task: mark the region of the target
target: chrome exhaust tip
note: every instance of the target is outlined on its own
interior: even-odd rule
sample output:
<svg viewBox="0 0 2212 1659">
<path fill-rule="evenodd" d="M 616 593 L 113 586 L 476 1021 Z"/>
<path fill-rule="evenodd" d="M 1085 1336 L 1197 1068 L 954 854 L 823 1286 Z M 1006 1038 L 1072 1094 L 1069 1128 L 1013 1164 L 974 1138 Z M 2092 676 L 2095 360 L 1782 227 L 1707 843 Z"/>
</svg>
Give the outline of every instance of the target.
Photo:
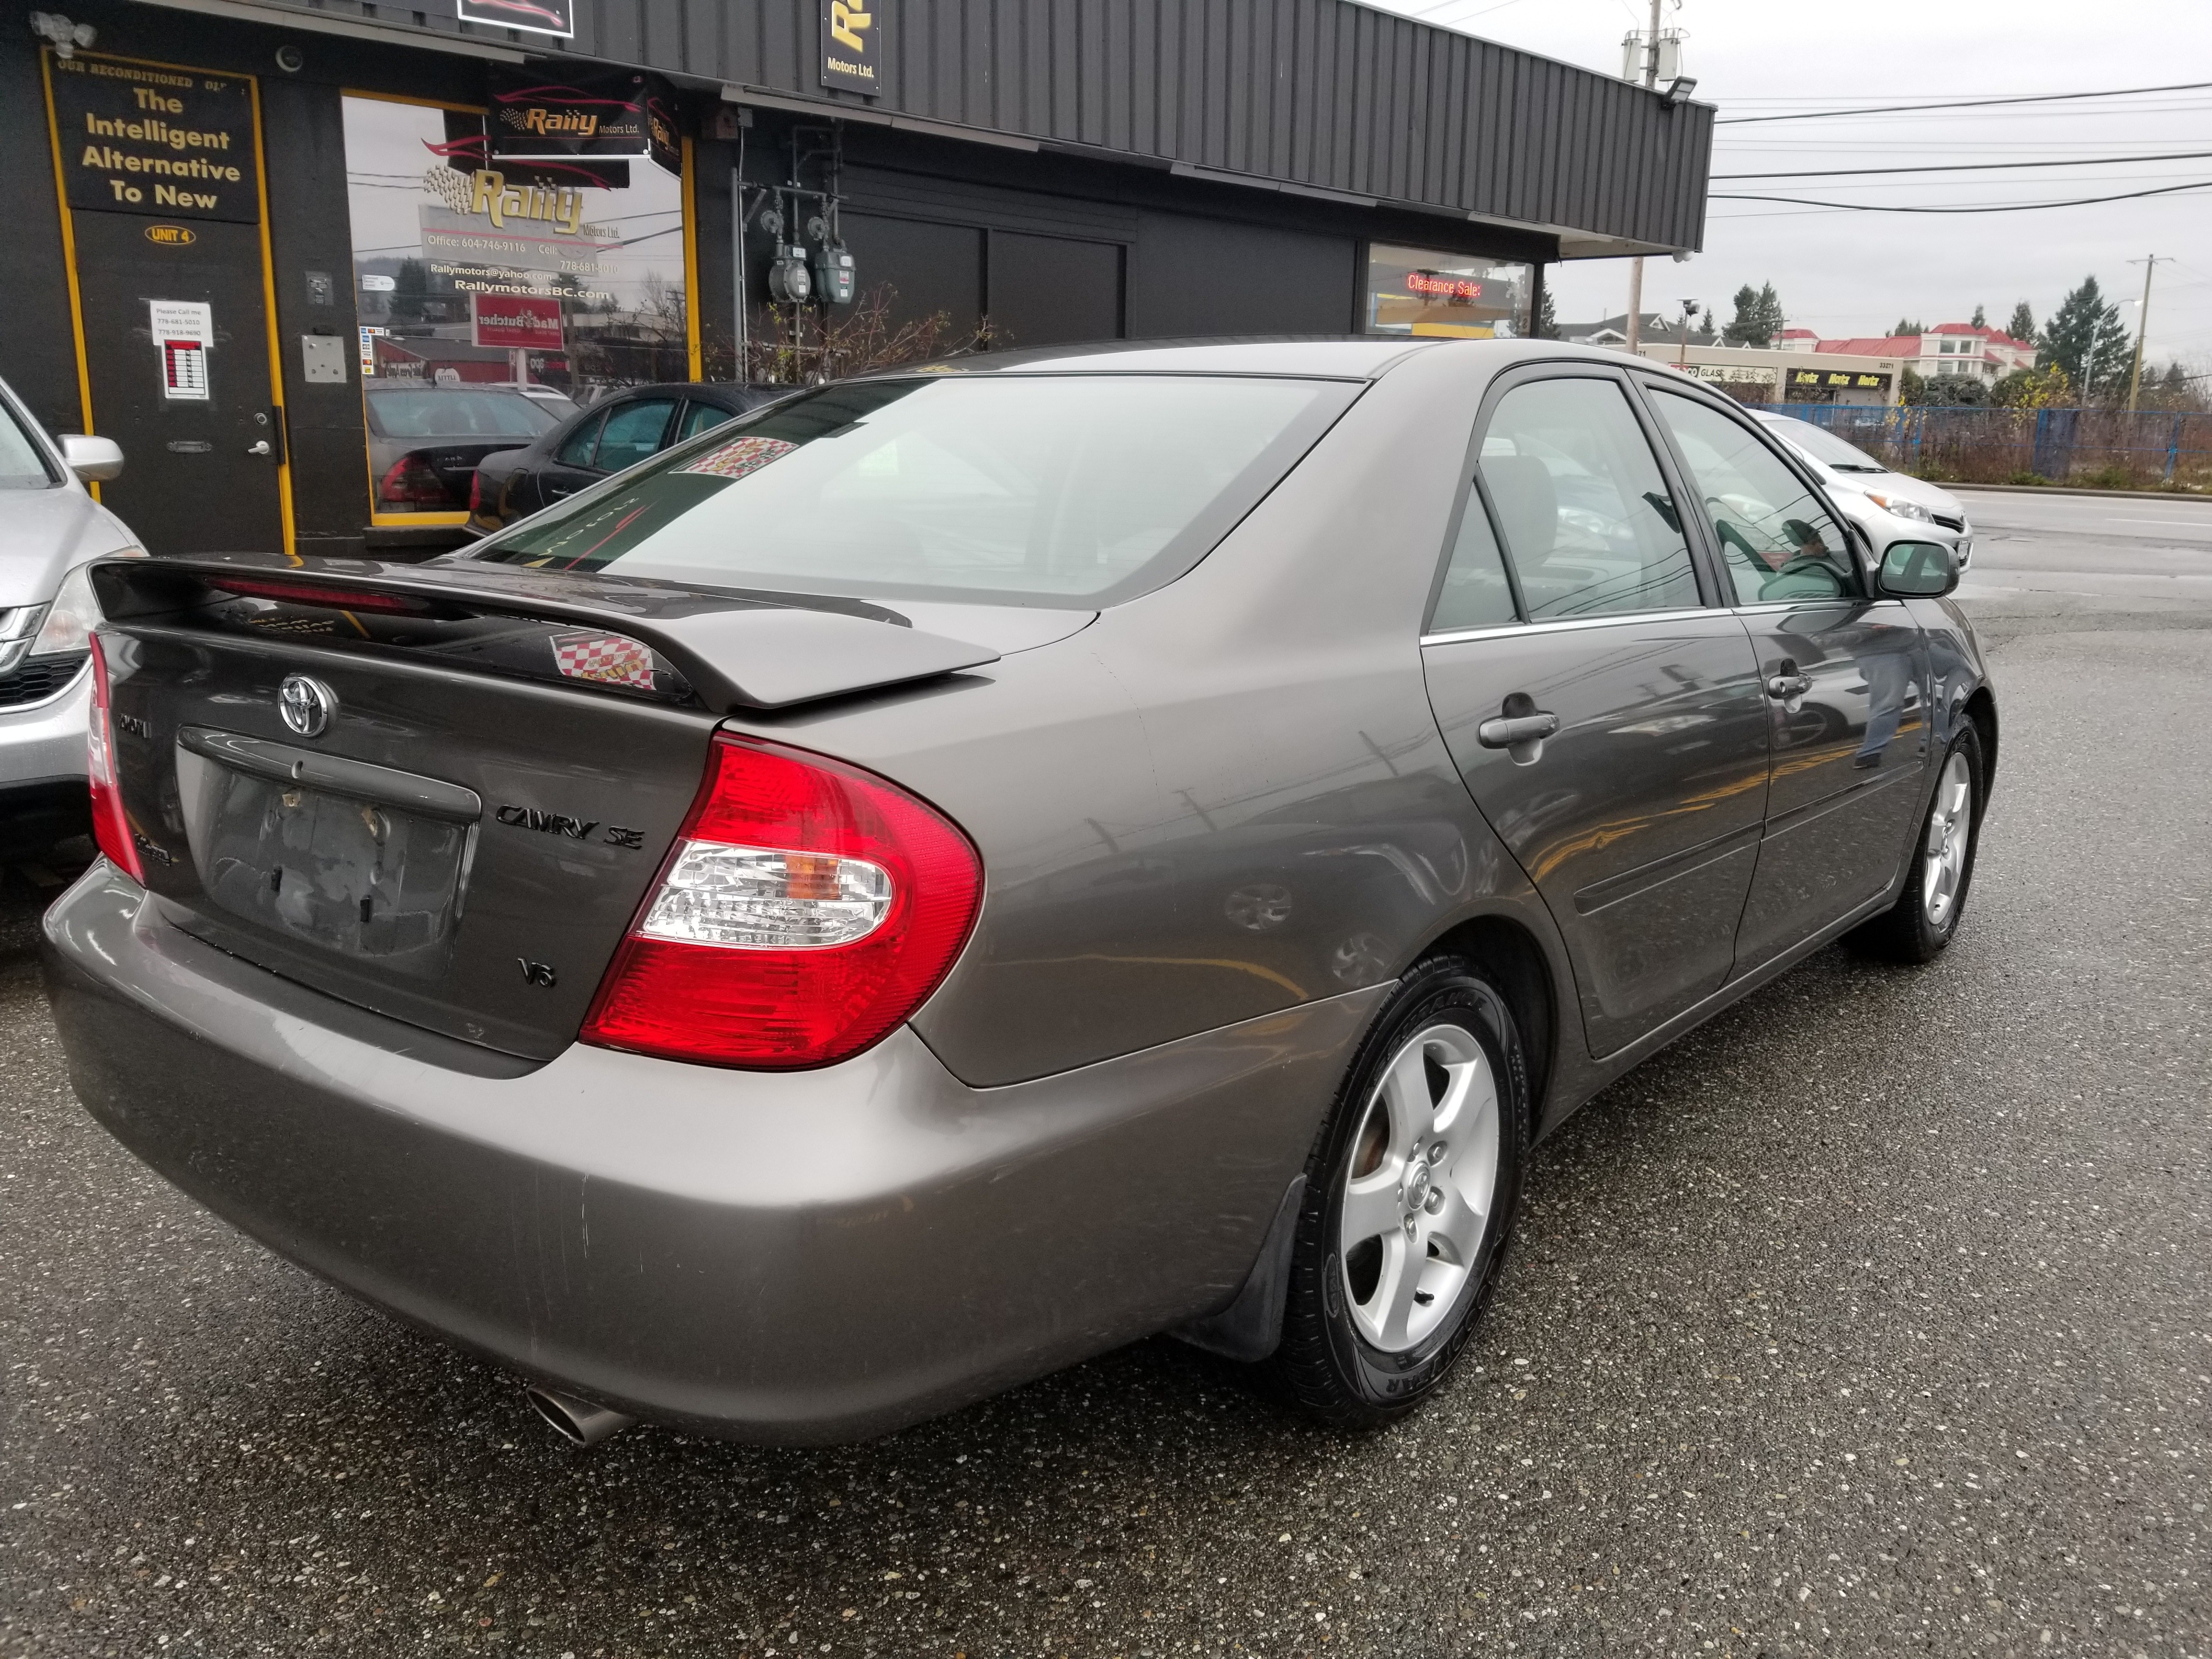
<svg viewBox="0 0 2212 1659">
<path fill-rule="evenodd" d="M 593 1446 L 635 1424 L 635 1418 L 548 1388 L 533 1384 L 526 1389 L 526 1396 L 535 1411 L 562 1437 L 578 1447 Z"/>
</svg>

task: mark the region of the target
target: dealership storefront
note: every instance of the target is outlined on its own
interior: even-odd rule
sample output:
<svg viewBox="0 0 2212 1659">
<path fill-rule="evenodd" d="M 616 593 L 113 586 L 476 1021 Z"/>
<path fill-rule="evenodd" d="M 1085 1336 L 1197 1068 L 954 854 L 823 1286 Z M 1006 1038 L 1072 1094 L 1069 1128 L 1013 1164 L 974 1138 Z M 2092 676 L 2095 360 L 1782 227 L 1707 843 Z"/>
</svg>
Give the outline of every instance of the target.
<svg viewBox="0 0 2212 1659">
<path fill-rule="evenodd" d="M 1481 337 L 1528 333 L 1551 262 L 1694 247 L 1699 236 L 1711 114 L 1612 80 L 1334 0 L 1103 0 L 1074 9 L 1034 0 L 879 0 L 866 10 L 830 0 L 662 8 L 653 0 L 434 0 L 431 10 L 271 0 L 104 1 L 0 40 L 0 126 L 13 155 L 52 162 L 5 170 L 0 368 L 50 427 L 117 438 L 129 465 L 104 495 L 157 551 L 259 547 L 333 554 L 436 544 L 459 516 L 407 443 L 408 390 L 483 389 L 485 410 L 686 378 L 796 380 L 971 348 L 1206 334 L 1377 332 Z"/>
</svg>

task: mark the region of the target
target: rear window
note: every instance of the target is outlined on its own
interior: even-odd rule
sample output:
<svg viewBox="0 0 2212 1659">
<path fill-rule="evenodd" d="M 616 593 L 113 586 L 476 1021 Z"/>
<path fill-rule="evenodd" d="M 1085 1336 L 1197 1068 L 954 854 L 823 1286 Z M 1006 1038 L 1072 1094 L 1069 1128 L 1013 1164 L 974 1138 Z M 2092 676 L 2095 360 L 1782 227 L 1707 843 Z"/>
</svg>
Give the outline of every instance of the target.
<svg viewBox="0 0 2212 1659">
<path fill-rule="evenodd" d="M 0 489 L 46 489 L 60 483 L 50 470 L 43 454 L 21 422 L 20 416 L 3 400 L 0 400 Z"/>
<path fill-rule="evenodd" d="M 398 439 L 489 437 L 532 438 L 559 423 L 558 411 L 520 393 L 435 389 L 410 390 L 377 390 L 367 392 L 370 416 L 378 435 Z"/>
<path fill-rule="evenodd" d="M 1196 562 L 1289 469 L 1360 390 L 1357 383 L 1273 377 L 1010 374 L 905 378 L 830 386 L 728 423 L 473 550 L 465 557 L 554 570 L 598 570 L 717 586 L 1034 605 L 1111 604 L 1170 581 Z"/>
</svg>

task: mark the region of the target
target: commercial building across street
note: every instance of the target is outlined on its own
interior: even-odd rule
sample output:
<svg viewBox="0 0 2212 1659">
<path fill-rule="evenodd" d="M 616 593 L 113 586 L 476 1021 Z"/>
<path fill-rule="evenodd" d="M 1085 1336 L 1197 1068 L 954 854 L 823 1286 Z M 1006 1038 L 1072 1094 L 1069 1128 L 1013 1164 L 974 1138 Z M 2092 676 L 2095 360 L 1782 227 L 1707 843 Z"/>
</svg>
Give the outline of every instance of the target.
<svg viewBox="0 0 2212 1659">
<path fill-rule="evenodd" d="M 502 423 L 635 386 L 690 379 L 787 380 L 974 346 L 1250 333 L 1526 334 L 1555 261 L 1694 250 L 1701 240 L 1713 112 L 1698 104 L 1341 0 L 430 0 L 403 8 L 352 0 L 95 0 L 0 33 L 0 131 L 21 164 L 1 172 L 0 368 L 50 428 L 114 437 L 129 465 L 103 495 L 156 551 L 378 552 L 451 541 L 463 514 L 418 479 L 474 463 L 442 425 L 466 404 L 475 447 L 527 440 Z"/>
</svg>

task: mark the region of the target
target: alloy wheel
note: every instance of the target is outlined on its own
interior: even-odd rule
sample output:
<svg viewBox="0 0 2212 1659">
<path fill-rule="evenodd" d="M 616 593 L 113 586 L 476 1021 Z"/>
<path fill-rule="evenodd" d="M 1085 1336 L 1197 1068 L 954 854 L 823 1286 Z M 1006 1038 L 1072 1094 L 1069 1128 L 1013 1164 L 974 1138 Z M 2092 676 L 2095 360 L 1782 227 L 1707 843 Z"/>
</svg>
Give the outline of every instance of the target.
<svg viewBox="0 0 2212 1659">
<path fill-rule="evenodd" d="M 1496 1200 L 1499 1138 L 1499 1096 L 1488 1057 L 1471 1032 L 1456 1024 L 1437 1023 L 1409 1037 L 1392 1057 L 1366 1104 L 1349 1158 L 1340 1212 L 1338 1251 L 1350 1312 L 1362 1338 L 1382 1352 L 1403 1352 L 1431 1336 L 1455 1306 L 1480 1252 Z"/>
<path fill-rule="evenodd" d="M 1923 879 L 1922 902 L 1928 923 L 1940 933 L 1953 915 L 1965 871 L 1972 827 L 1972 802 L 1971 773 L 1966 755 L 1954 752 L 1949 757 L 1936 791 L 1929 820 Z"/>
</svg>

